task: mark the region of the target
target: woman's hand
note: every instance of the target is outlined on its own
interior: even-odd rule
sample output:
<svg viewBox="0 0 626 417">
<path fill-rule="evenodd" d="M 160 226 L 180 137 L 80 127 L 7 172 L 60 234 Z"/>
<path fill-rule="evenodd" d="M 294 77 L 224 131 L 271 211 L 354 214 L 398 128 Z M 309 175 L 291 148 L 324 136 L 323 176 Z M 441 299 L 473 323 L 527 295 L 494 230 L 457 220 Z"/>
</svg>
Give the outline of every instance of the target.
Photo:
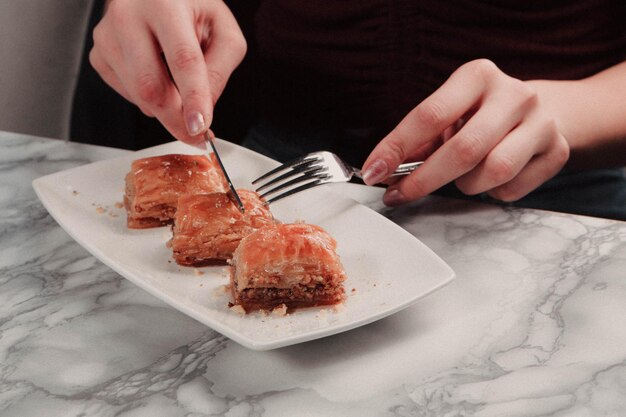
<svg viewBox="0 0 626 417">
<path fill-rule="evenodd" d="M 373 150 L 364 165 L 364 180 L 368 185 L 382 182 L 401 162 L 425 160 L 424 164 L 412 173 L 389 187 L 383 201 L 389 205 L 396 205 L 423 197 L 453 180 L 464 194 L 472 195 L 485 192 L 498 200 L 513 201 L 524 196 L 559 172 L 569 158 L 569 145 L 559 130 L 554 116 L 544 108 L 535 89 L 528 83 L 509 77 L 488 60 L 476 60 L 461 66 L 441 87 L 409 113 Z"/>
<path fill-rule="evenodd" d="M 201 139 L 198 135 L 210 127 L 215 103 L 221 94 L 230 75 L 245 56 L 246 42 L 233 15 L 221 0 L 109 0 L 104 16 L 94 30 L 94 46 L 90 54 L 90 62 L 103 79 L 122 96 L 139 107 L 144 114 L 158 119 L 177 139 L 193 144 L 201 143 Z"/>
</svg>

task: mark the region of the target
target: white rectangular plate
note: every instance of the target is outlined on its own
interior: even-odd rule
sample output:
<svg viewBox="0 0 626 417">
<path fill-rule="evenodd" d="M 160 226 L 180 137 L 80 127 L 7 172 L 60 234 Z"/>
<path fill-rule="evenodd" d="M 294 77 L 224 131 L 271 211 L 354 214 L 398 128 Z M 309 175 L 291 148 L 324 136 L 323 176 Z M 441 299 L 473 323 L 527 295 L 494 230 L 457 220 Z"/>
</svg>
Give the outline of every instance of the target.
<svg viewBox="0 0 626 417">
<path fill-rule="evenodd" d="M 171 251 L 165 245 L 172 235 L 168 227 L 140 230 L 127 229 L 125 210 L 119 206 L 123 198 L 125 176 L 133 160 L 143 157 L 175 153 L 196 154 L 202 152 L 180 142 L 172 142 L 114 159 L 97 162 L 38 178 L 32 183 L 37 195 L 48 211 L 71 236 L 97 258 L 130 281 L 179 310 L 250 349 L 266 350 L 302 342 L 342 332 L 374 321 L 404 309 L 422 297 L 450 282 L 455 277 L 452 269 L 415 237 L 376 212 L 350 199 L 333 192 L 332 186 L 321 186 L 275 203 L 271 208 L 275 216 L 283 222 L 304 221 L 322 226 L 337 240 L 339 253 L 348 278 L 345 284 L 347 299 L 342 308 L 316 308 L 300 310 L 282 317 L 257 313 L 242 316 L 228 309 L 230 294 L 223 290 L 229 279 L 228 267 L 187 268 L 179 266 L 172 260 Z M 250 181 L 278 164 L 273 160 L 229 142 L 218 140 L 220 154 L 236 187 L 252 188 Z"/>
</svg>

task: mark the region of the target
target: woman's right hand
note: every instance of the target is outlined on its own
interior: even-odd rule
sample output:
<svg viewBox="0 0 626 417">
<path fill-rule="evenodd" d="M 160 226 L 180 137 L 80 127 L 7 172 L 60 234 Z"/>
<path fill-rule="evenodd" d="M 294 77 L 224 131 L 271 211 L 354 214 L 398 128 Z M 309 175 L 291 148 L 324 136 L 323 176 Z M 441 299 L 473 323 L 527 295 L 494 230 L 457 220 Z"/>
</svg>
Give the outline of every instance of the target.
<svg viewBox="0 0 626 417">
<path fill-rule="evenodd" d="M 109 0 L 104 16 L 93 31 L 94 45 L 89 57 L 92 65 L 107 84 L 128 100 L 138 106 L 145 115 L 157 118 L 178 140 L 197 145 L 203 141 L 199 135 L 211 126 L 214 105 L 221 94 L 230 75 L 242 60 L 246 52 L 246 42 L 234 17 L 226 5 L 220 0 Z"/>
</svg>

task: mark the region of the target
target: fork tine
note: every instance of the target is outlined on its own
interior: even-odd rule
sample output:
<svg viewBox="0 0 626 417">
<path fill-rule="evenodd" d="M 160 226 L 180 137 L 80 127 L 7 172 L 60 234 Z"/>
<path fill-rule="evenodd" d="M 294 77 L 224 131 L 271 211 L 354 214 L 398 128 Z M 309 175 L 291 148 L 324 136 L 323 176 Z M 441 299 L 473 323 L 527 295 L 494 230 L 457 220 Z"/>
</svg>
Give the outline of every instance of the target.
<svg viewBox="0 0 626 417">
<path fill-rule="evenodd" d="M 303 175 L 316 173 L 321 171 L 325 169 L 324 167 L 314 165 L 316 161 L 312 160 L 308 162 L 304 162 L 297 166 L 289 170 L 289 171 L 270 180 L 256 189 L 257 192 L 261 191 L 269 186 L 277 183 L 299 174 L 303 174 Z"/>
<path fill-rule="evenodd" d="M 313 181 L 300 186 L 289 190 L 270 199 L 266 200 L 265 204 L 268 205 L 279 200 L 297 193 L 317 186 L 322 185 L 328 182 L 320 178 Z"/>
<path fill-rule="evenodd" d="M 316 170 L 316 172 L 306 172 L 299 176 L 283 183 L 278 185 L 262 194 L 261 193 L 261 197 L 264 197 L 270 194 L 272 194 L 291 186 L 305 182 L 305 181 L 317 179 L 324 180 L 328 179 L 329 175 L 318 171 L 320 170 Z"/>
<path fill-rule="evenodd" d="M 252 180 L 252 184 L 255 184 L 260 181 L 264 179 L 272 176 L 286 169 L 293 168 L 297 167 L 303 164 L 309 163 L 310 162 L 318 159 L 313 157 L 313 158 L 308 155 L 304 155 L 306 156 L 299 157 L 283 164 L 273 169 L 262 175 L 253 181 Z"/>
</svg>

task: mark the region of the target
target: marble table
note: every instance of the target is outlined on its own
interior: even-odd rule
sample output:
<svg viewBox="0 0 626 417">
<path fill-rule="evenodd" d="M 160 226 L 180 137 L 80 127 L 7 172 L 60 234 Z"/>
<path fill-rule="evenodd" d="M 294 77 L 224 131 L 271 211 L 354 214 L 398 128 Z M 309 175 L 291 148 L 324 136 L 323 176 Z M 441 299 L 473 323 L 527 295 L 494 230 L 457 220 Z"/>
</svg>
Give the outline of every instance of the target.
<svg viewBox="0 0 626 417">
<path fill-rule="evenodd" d="M 260 417 L 303 416 L 626 416 L 626 223 L 540 211 L 508 208 L 433 197 L 399 209 L 384 209 L 379 202 L 379 192 L 347 185 L 345 192 L 375 208 L 428 245 L 458 273 L 455 281 L 400 313 L 349 332 L 285 348 L 262 352 L 248 350 L 164 304 L 103 265 L 76 243 L 51 218 L 35 196 L 30 182 L 37 177 L 100 159 L 122 155 L 123 151 L 0 132 L 0 416 L 133 416 L 256 416 Z"/>
</svg>

